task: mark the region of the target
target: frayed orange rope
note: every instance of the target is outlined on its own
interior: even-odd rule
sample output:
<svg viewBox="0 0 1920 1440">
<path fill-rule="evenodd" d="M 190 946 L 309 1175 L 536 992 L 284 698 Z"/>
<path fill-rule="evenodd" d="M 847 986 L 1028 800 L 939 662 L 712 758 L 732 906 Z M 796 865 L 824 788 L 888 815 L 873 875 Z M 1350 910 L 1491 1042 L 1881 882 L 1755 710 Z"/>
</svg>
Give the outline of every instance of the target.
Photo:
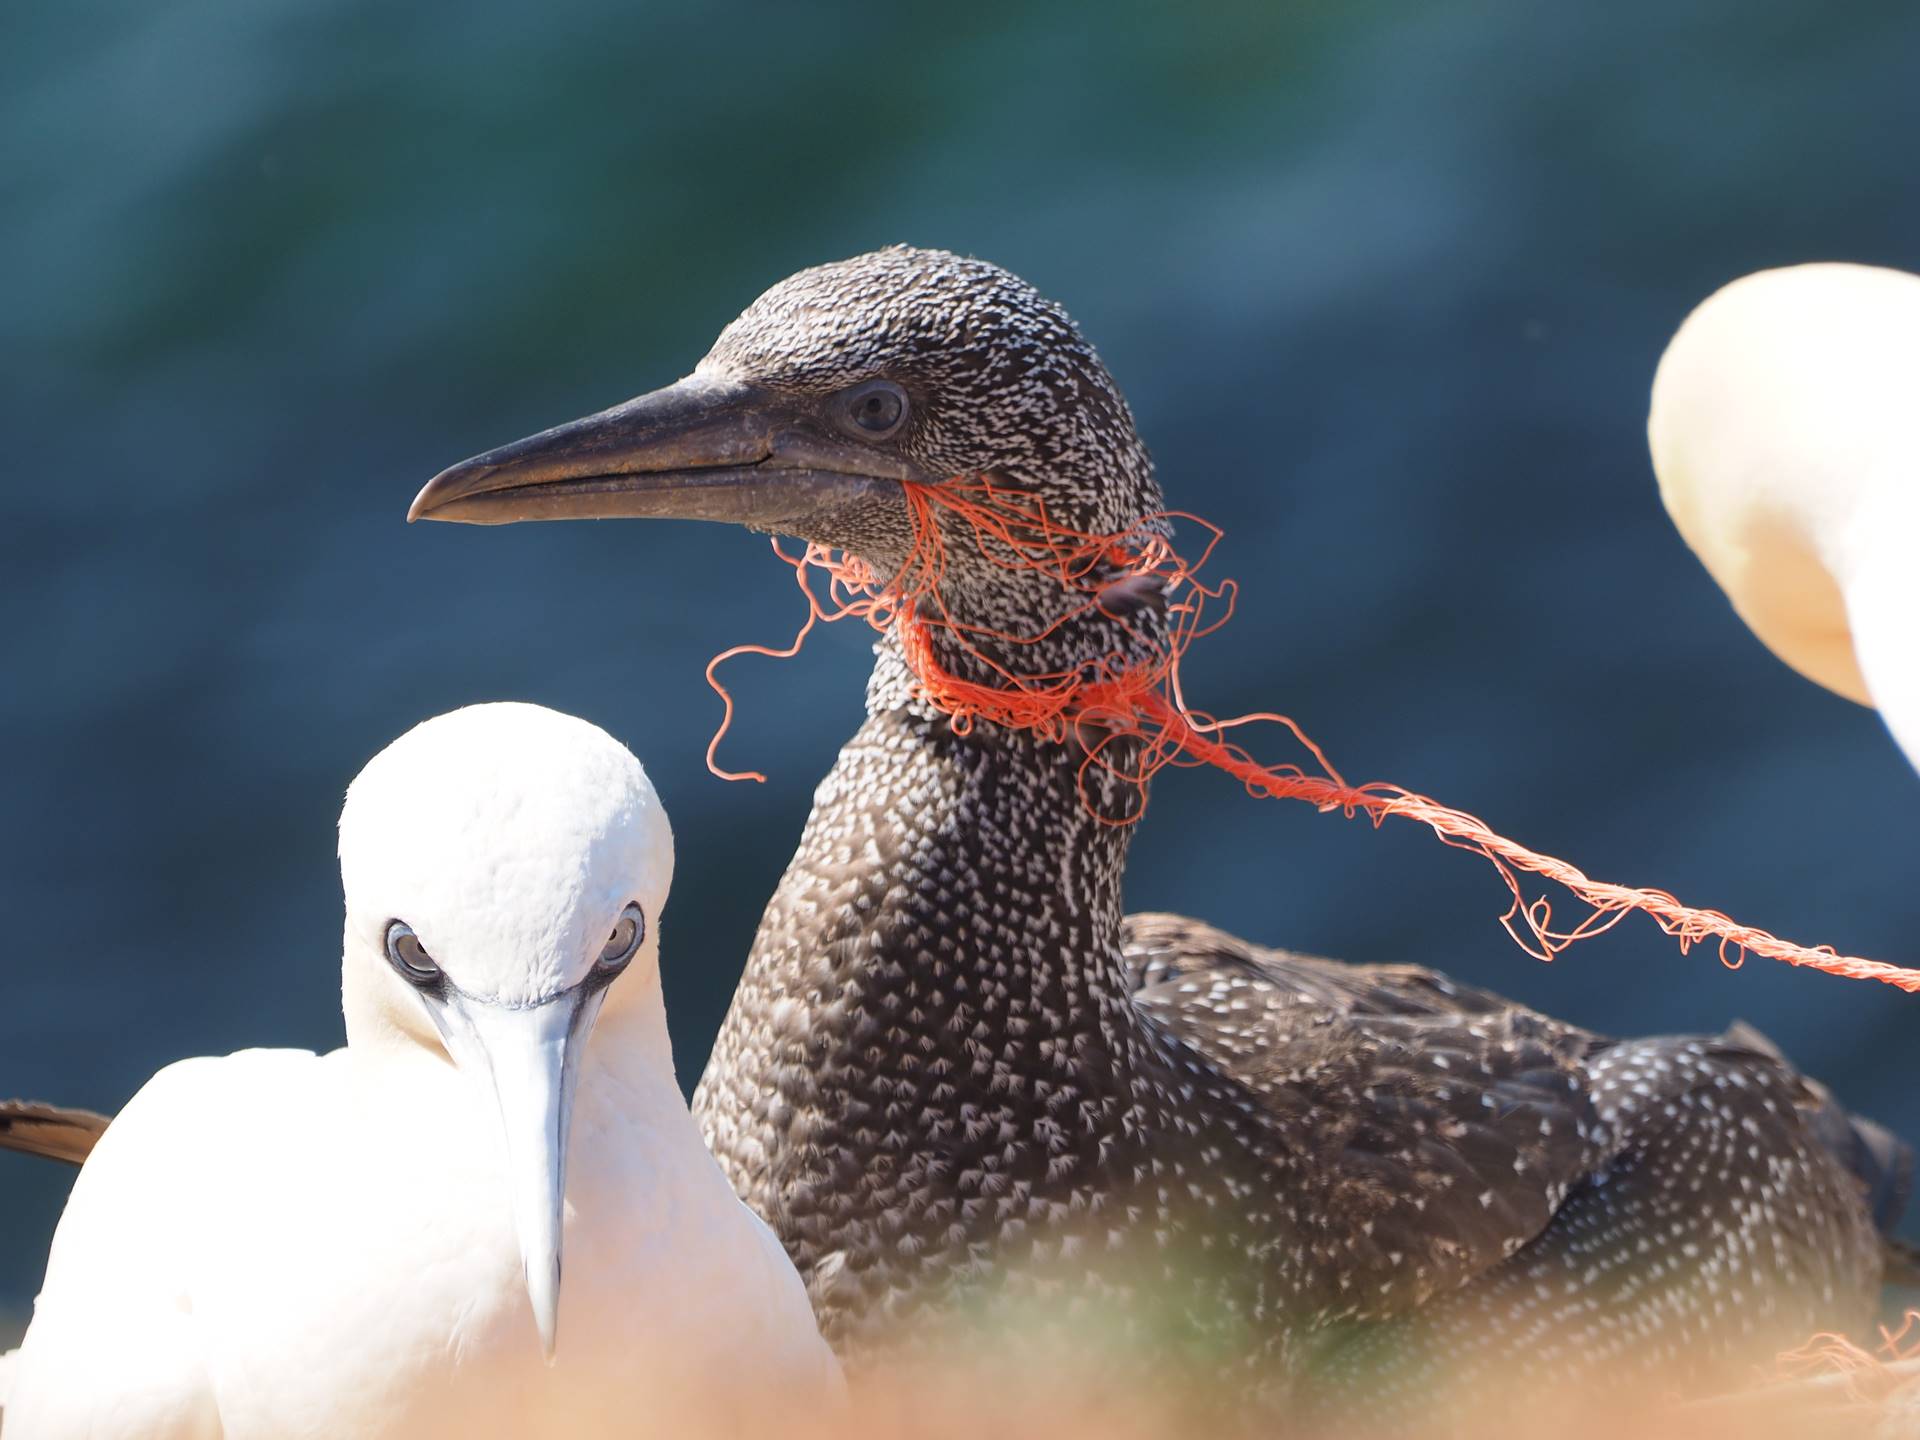
<svg viewBox="0 0 1920 1440">
<path fill-rule="evenodd" d="M 1920 1357 L 1920 1310 L 1908 1310 L 1898 1331 L 1882 1326 L 1879 1353 L 1870 1352 L 1846 1336 L 1829 1332 L 1818 1333 L 1801 1346 L 1779 1356 L 1775 1363 L 1776 1378 L 1787 1380 L 1814 1380 L 1837 1376 L 1847 1397 L 1858 1405 L 1878 1405 L 1892 1388 L 1913 1378 L 1895 1374 L 1890 1367 Z"/>
<path fill-rule="evenodd" d="M 1920 991 L 1920 971 L 1787 942 L 1717 911 L 1686 906 L 1666 891 L 1594 881 L 1578 868 L 1501 836 L 1474 816 L 1383 781 L 1351 786 L 1292 718 L 1269 712 L 1218 720 L 1187 705 L 1179 669 L 1186 649 L 1230 620 L 1238 586 L 1229 579 L 1211 587 L 1197 578 L 1223 536 L 1219 528 L 1184 512 L 1160 512 L 1117 534 L 1094 535 L 1056 524 L 1038 499 L 984 479 L 957 478 L 941 485 L 904 485 L 913 534 L 907 561 L 885 585 L 860 558 L 813 544 L 795 556 L 773 543 L 808 602 L 808 616 L 789 647 L 737 646 L 714 658 L 706 675 L 726 708 L 708 752 L 708 768 L 723 779 L 765 780 L 758 772 L 726 772 L 714 757 L 733 716 L 733 701 L 714 673 L 719 663 L 744 652 L 786 659 L 797 653 L 815 624 L 854 617 L 897 636 L 923 696 L 963 734 L 982 721 L 1056 741 L 1077 740 L 1084 752 L 1081 786 L 1094 768 L 1136 789 L 1141 801 L 1118 825 L 1139 819 L 1151 776 L 1166 766 L 1210 766 L 1227 772 L 1256 797 L 1302 799 L 1322 810 L 1366 815 L 1377 827 L 1392 816 L 1424 823 L 1443 843 L 1477 854 L 1494 866 L 1512 899 L 1500 922 L 1524 951 L 1546 962 L 1577 941 L 1611 930 L 1630 910 L 1647 913 L 1686 953 L 1696 943 L 1715 940 L 1721 963 L 1736 970 L 1751 953 L 1849 978 L 1878 980 L 1909 992 Z M 947 613 L 943 597 L 948 538 L 941 521 L 948 516 L 965 528 L 980 556 L 998 567 L 1044 572 L 1079 600 L 1038 634 L 1012 635 L 960 622 Z M 978 639 L 1030 647 L 1097 609 L 1151 657 L 1128 659 L 1120 650 L 1062 672 L 1016 673 L 978 648 Z M 1255 722 L 1283 726 L 1309 754 L 1316 768 L 1260 762 L 1226 733 Z M 1144 584 L 1161 588 L 1169 633 L 1149 640 L 1102 601 Z M 1591 909 L 1576 925 L 1557 931 L 1547 897 L 1525 898 L 1519 872 L 1537 874 L 1569 890 Z M 935 654 L 935 634 L 946 635 L 993 677 L 990 684 L 961 679 L 942 666 Z M 1174 550 L 1170 532 L 1182 521 L 1206 531 L 1205 545 L 1191 565 Z M 809 582 L 813 569 L 827 575 L 827 596 L 817 596 Z"/>
</svg>

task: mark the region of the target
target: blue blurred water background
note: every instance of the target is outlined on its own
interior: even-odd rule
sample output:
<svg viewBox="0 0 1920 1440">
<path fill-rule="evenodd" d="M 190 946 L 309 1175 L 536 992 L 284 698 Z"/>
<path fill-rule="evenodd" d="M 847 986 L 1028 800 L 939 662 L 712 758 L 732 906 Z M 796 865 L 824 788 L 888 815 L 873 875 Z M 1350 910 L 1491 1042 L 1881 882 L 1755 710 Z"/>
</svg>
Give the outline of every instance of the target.
<svg viewBox="0 0 1920 1440">
<path fill-rule="evenodd" d="M 1920 8 L 1894 0 L 1830 8 L 1783 0 L 1146 5 L 659 5 L 170 0 L 168 4 L 10 5 L 0 20 L 0 613 L 0 1091 L 113 1109 L 166 1060 L 254 1045 L 332 1046 L 339 1038 L 334 820 L 344 785 L 374 750 L 426 715 L 481 698 L 533 698 L 605 724 L 646 759 L 674 817 L 682 859 L 663 934 L 681 1077 L 689 1089 L 818 778 L 858 719 L 865 636 L 823 632 L 797 663 L 740 662 L 730 759 L 770 773 L 766 787 L 722 785 L 699 762 L 717 713 L 700 667 L 733 641 L 784 639 L 797 618 L 789 574 L 750 535 L 695 526 L 412 527 L 401 516 L 417 486 L 451 460 L 678 377 L 755 293 L 795 268 L 902 239 L 982 254 L 1066 302 L 1128 390 L 1172 498 L 1227 527 L 1219 568 L 1247 582 L 1238 622 L 1191 659 L 1189 694 L 1214 712 L 1285 707 L 1354 775 L 1416 786 L 1608 878 L 1661 885 L 1792 937 L 1903 962 L 1920 961 L 1919 788 L 1872 715 L 1811 687 L 1766 655 L 1678 542 L 1657 502 L 1642 431 L 1653 363 L 1690 305 L 1740 272 L 1820 257 L 1920 266 Z M 1187 910 L 1254 937 L 1359 959 L 1427 962 L 1607 1031 L 1714 1029 L 1744 1015 L 1859 1107 L 1920 1137 L 1912 998 L 1757 962 L 1735 975 L 1635 920 L 1547 968 L 1518 953 L 1494 924 L 1505 897 L 1491 873 L 1408 825 L 1382 831 L 1248 798 L 1219 775 L 1171 774 L 1158 787 L 1128 881 L 1133 906 Z M 0 1313 L 27 1305 L 70 1174 L 0 1155 Z"/>
</svg>

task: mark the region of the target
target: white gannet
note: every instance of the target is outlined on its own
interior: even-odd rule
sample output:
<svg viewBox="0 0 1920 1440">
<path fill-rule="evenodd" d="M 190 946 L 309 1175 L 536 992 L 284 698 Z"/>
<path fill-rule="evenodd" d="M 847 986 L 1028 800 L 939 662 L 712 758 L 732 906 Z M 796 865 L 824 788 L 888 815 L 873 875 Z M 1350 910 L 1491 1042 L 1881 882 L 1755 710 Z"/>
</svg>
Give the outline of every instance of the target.
<svg viewBox="0 0 1920 1440">
<path fill-rule="evenodd" d="M 1734 281 L 1703 302 L 1684 323 L 1659 362 L 1647 430 L 1662 497 L 1681 533 L 1757 636 L 1797 671 L 1851 699 L 1877 707 L 1908 758 L 1920 768 L 1920 457 L 1920 276 L 1864 265 L 1823 263 L 1759 272 Z"/>
<path fill-rule="evenodd" d="M 524 704 L 470 707 L 422 724 L 380 753 L 351 786 L 339 826 L 346 913 L 342 990 L 348 1044 L 326 1055 L 274 1049 L 182 1061 L 158 1073 L 115 1119 L 76 1180 L 15 1370 L 5 1440 L 174 1440 L 178 1437 L 589 1437 L 731 1432 L 767 1412 L 804 1418 L 838 1401 L 840 1376 L 781 1245 L 736 1197 L 699 1137 L 675 1080 L 658 969 L 658 924 L 674 864 L 669 822 L 642 768 L 620 744 L 588 723 Z M 281 964 L 287 937 L 213 933 L 210 964 Z"/>
</svg>

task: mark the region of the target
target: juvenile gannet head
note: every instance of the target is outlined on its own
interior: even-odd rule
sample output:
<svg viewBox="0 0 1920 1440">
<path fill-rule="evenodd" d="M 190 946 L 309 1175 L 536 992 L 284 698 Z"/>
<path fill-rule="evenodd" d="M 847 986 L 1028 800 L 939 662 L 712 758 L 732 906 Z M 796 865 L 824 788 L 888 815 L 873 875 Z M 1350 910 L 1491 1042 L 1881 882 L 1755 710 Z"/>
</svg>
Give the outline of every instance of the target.
<svg viewBox="0 0 1920 1440">
<path fill-rule="evenodd" d="M 799 272 L 764 293 L 724 330 L 691 376 L 661 390 L 463 462 L 438 475 L 418 494 L 409 517 L 491 524 L 533 519 L 631 517 L 721 520 L 845 547 L 883 568 L 898 558 L 909 528 L 900 483 L 989 475 L 1042 496 L 1053 519 L 1098 533 L 1122 530 L 1159 505 L 1158 489 L 1127 404 L 1099 357 L 1063 309 L 999 266 L 941 251 L 897 246 Z M 981 560 L 983 578 L 1004 587 L 1006 569 Z M 949 563 L 964 570 L 975 557 L 955 552 Z"/>
<path fill-rule="evenodd" d="M 340 856 L 346 903 L 346 962 L 350 1039 L 357 1007 L 407 1041 L 442 1047 L 458 1067 L 491 1087 L 504 1131 L 515 1217 L 533 1312 L 549 1359 L 555 1344 L 570 1111 L 584 1050 L 601 1005 L 629 971 L 631 985 L 657 985 L 657 921 L 671 882 L 674 850 L 668 820 L 642 767 L 624 747 L 594 725 L 535 706 L 489 703 L 423 722 L 371 760 L 349 789 L 340 824 Z"/>
</svg>

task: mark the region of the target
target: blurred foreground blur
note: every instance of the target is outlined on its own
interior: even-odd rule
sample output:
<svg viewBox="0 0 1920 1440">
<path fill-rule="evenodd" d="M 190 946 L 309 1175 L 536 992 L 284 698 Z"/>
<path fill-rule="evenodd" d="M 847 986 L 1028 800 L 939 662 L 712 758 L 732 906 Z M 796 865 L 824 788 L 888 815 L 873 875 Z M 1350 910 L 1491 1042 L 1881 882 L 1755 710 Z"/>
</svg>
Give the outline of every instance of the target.
<svg viewBox="0 0 1920 1440">
<path fill-rule="evenodd" d="M 856 1379 L 849 1414 L 832 1420 L 794 1415 L 783 1433 L 799 1440 L 977 1440 L 985 1435 L 1001 1440 L 1253 1440 L 1277 1435 L 1305 1440 L 1442 1440 L 1471 1436 L 1476 1440 L 1621 1440 L 1897 1440 L 1920 1434 L 1920 1360 L 1864 1369 L 1827 1368 L 1813 1375 L 1758 1382 L 1749 1389 L 1710 1400 L 1666 1403 L 1604 1382 L 1477 1394 L 1434 1393 L 1427 1421 L 1405 1426 L 1322 1420 L 1279 1428 L 1226 1424 L 1155 1367 L 1122 1384 L 1052 1358 L 1018 1360 L 1002 1352 L 983 1365 L 957 1358 L 950 1364 Z M 698 1424 L 673 1423 L 649 1432 L 702 1438 Z"/>
<path fill-rule="evenodd" d="M 1872 1349 L 1824 1335 L 1756 1370 L 1751 1385 L 1707 1398 L 1667 1400 L 1661 1392 L 1685 1388 L 1678 1376 L 1670 1387 L 1656 1375 L 1630 1385 L 1608 1377 L 1566 1383 L 1525 1378 L 1524 1356 L 1516 1354 L 1511 1385 L 1440 1387 L 1421 1397 L 1416 1421 L 1306 1416 L 1281 1428 L 1232 1418 L 1246 1388 L 1222 1382 L 1204 1357 L 1174 1351 L 1117 1350 L 1096 1323 L 1048 1342 L 1012 1317 L 990 1342 L 977 1338 L 929 1348 L 929 1358 L 849 1375 L 850 1405 L 840 1416 L 794 1413 L 782 1417 L 782 1440 L 1188 1440 L 1274 1440 L 1541 1440 L 1828 1440 L 1903 1440 L 1920 1435 L 1920 1310 L 1909 1310 Z M 656 1413 L 636 1418 L 635 1435 L 714 1440 L 736 1433 L 706 1425 L 698 1415 Z M 0 1352 L 17 1344 L 26 1317 L 0 1317 Z M 1281 1401 L 1275 1413 L 1298 1414 Z"/>
</svg>

